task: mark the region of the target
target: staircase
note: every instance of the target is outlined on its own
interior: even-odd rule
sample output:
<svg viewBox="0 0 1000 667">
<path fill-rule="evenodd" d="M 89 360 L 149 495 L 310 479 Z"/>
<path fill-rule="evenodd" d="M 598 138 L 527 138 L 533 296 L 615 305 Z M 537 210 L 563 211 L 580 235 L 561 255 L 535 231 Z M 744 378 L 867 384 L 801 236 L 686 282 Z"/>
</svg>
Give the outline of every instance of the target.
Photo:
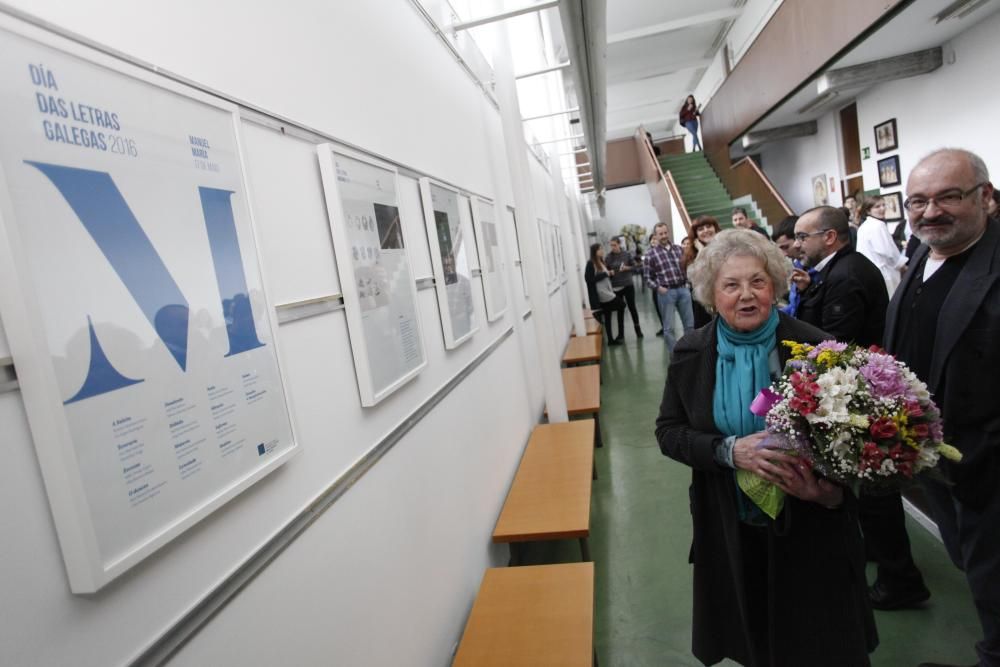
<svg viewBox="0 0 1000 667">
<path fill-rule="evenodd" d="M 692 220 L 702 215 L 709 215 L 716 218 L 723 229 L 732 228 L 731 216 L 733 208 L 739 206 L 746 209 L 750 218 L 758 225 L 762 226 L 755 201 L 735 203 L 719 178 L 702 152 L 665 155 L 659 157 L 659 163 L 664 173 L 670 171 L 677 186 L 681 198 Z"/>
</svg>

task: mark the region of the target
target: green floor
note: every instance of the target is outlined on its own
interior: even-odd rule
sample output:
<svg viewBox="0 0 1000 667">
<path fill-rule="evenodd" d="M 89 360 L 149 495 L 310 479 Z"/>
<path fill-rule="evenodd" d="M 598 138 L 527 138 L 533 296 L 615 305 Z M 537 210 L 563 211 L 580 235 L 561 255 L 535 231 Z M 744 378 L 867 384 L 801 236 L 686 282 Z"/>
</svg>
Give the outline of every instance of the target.
<svg viewBox="0 0 1000 667">
<path fill-rule="evenodd" d="M 663 456 L 655 444 L 654 427 L 666 374 L 667 358 L 663 339 L 652 336 L 657 330 L 648 292 L 638 294 L 645 339 L 637 341 L 628 322 L 626 326 L 626 345 L 605 349 L 601 420 L 605 446 L 595 451 L 599 478 L 594 484 L 590 546 L 596 569 L 596 646 L 601 667 L 682 666 L 701 664 L 690 654 L 692 577 L 687 560 L 691 537 L 687 492 L 691 470 Z M 968 665 L 976 661 L 973 645 L 979 636 L 979 625 L 964 578 L 950 563 L 941 543 L 912 521 L 909 526 L 915 556 L 933 596 L 922 610 L 875 612 L 881 643 L 871 659 L 875 667 L 910 667 L 931 660 Z M 527 564 L 578 561 L 580 552 L 574 540 L 533 545 L 525 553 Z"/>
</svg>

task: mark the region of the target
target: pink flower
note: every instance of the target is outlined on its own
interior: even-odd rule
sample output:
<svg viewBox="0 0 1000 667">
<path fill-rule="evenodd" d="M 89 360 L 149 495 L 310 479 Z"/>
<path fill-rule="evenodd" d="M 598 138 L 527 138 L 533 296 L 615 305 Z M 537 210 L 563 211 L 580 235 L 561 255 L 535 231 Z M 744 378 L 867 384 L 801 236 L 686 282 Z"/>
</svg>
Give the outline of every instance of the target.
<svg viewBox="0 0 1000 667">
<path fill-rule="evenodd" d="M 893 357 L 889 355 L 872 353 L 869 357 L 869 361 L 860 369 L 861 375 L 866 379 L 871 387 L 873 395 L 878 398 L 888 398 L 904 396 L 908 393 L 909 387 Z"/>
</svg>

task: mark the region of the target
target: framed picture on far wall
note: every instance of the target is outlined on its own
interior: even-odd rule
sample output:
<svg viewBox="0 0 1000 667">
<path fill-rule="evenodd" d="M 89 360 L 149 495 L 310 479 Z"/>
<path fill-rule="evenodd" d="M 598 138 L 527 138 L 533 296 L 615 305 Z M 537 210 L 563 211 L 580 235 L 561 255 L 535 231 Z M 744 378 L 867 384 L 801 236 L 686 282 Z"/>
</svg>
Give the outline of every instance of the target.
<svg viewBox="0 0 1000 667">
<path fill-rule="evenodd" d="M 889 187 L 901 184 L 899 156 L 896 155 L 881 159 L 877 162 L 880 187 Z"/>
<path fill-rule="evenodd" d="M 884 153 L 898 148 L 898 140 L 896 119 L 894 118 L 877 125 L 874 128 L 876 147 L 877 153 Z"/>
<path fill-rule="evenodd" d="M 892 193 L 886 193 L 881 195 L 885 206 L 884 220 L 887 222 L 893 222 L 903 220 L 904 216 L 903 201 L 901 192 L 894 192 Z"/>
</svg>

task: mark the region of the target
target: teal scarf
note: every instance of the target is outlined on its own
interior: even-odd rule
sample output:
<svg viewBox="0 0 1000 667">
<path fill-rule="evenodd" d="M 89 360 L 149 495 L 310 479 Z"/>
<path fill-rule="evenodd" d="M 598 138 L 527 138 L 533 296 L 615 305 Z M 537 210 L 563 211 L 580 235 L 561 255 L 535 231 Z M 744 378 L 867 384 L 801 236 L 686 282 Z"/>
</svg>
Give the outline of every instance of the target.
<svg viewBox="0 0 1000 667">
<path fill-rule="evenodd" d="M 717 320 L 717 353 L 715 387 L 713 397 L 713 413 L 716 426 L 723 435 L 741 437 L 763 430 L 765 426 L 764 418 L 750 412 L 750 405 L 759 392 L 771 385 L 770 368 L 770 355 L 776 346 L 775 334 L 779 321 L 777 310 L 772 308 L 768 320 L 754 331 L 738 332 L 727 325 L 720 316 Z M 749 485 L 767 484 L 749 473 L 737 470 L 737 498 L 740 520 L 755 525 L 766 524 L 765 516 L 759 505 L 763 499 L 754 494 L 752 503 L 746 495 Z M 780 510 L 781 499 L 771 497 L 770 505 L 777 503 L 777 508 L 768 512 L 773 519 Z M 781 491 L 769 484 L 760 492 L 772 495 Z"/>
<path fill-rule="evenodd" d="M 770 368 L 770 355 L 776 346 L 775 334 L 779 320 L 776 308 L 772 308 L 768 320 L 752 332 L 738 332 L 729 327 L 720 316 L 717 320 L 717 353 L 715 388 L 713 398 L 713 411 L 716 427 L 725 435 L 746 436 L 764 429 L 764 419 L 750 412 L 750 405 L 759 392 L 771 385 Z"/>
</svg>

